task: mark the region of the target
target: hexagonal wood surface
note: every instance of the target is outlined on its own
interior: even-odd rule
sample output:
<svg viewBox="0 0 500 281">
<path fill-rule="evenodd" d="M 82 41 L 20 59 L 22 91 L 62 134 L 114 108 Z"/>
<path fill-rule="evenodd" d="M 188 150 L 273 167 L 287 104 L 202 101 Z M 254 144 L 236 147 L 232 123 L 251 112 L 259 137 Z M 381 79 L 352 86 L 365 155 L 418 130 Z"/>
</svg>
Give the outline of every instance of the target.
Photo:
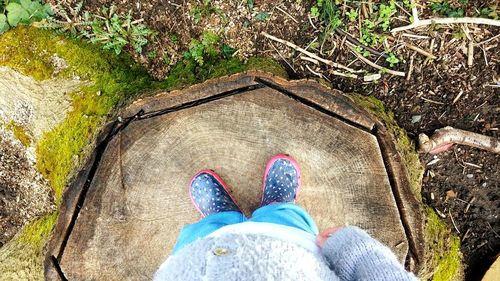
<svg viewBox="0 0 500 281">
<path fill-rule="evenodd" d="M 393 249 L 404 263 L 413 269 L 417 268 L 421 252 L 421 219 L 417 202 L 411 194 L 403 165 L 391 139 L 381 124 L 339 92 L 329 90 L 312 81 L 288 81 L 259 72 L 251 72 L 217 79 L 180 91 L 160 94 L 137 101 L 122 111 L 120 121 L 111 123 L 103 132 L 95 152 L 88 164 L 65 194 L 60 218 L 51 242 L 46 262 L 46 278 L 56 280 L 63 275 L 70 280 L 149 280 L 158 267 L 168 256 L 183 225 L 201 219 L 188 198 L 187 186 L 192 175 L 203 168 L 211 168 L 218 172 L 232 188 L 234 196 L 248 215 L 259 205 L 265 163 L 273 154 L 288 153 L 297 159 L 301 166 L 303 175 L 303 185 L 298 203 L 310 213 L 320 228 L 348 224 L 362 227 Z"/>
</svg>

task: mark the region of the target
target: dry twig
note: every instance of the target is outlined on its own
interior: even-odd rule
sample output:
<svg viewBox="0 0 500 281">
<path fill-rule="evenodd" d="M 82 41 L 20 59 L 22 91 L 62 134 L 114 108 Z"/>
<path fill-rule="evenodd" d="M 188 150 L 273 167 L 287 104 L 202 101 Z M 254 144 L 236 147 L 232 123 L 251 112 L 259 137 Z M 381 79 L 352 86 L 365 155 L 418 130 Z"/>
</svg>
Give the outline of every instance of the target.
<svg viewBox="0 0 500 281">
<path fill-rule="evenodd" d="M 402 42 L 402 45 L 423 55 L 429 58 L 430 59 L 436 59 L 437 57 L 430 53 L 414 45 L 404 42 Z M 387 35 L 386 38 L 392 41 L 396 41 L 396 39 L 394 37 Z"/>
<path fill-rule="evenodd" d="M 323 75 L 320 73 L 313 70 L 308 66 L 310 65 L 305 64 L 307 65 L 305 65 L 308 70 L 315 75 L 321 78 L 323 78 Z"/>
<path fill-rule="evenodd" d="M 470 39 L 468 46 L 467 55 L 468 57 L 467 64 L 469 67 L 473 65 L 474 51 L 474 42 L 471 40 Z"/>
<path fill-rule="evenodd" d="M 265 32 L 261 32 L 262 35 L 272 40 L 288 46 L 308 56 L 321 62 L 331 66 L 334 67 L 343 69 L 353 73 L 359 73 L 363 71 L 361 71 L 352 69 L 347 67 L 347 66 L 322 58 L 317 55 L 306 50 L 288 41 L 281 39 L 280 39 Z"/>
<path fill-rule="evenodd" d="M 430 138 L 425 134 L 419 134 L 419 152 L 424 153 L 436 154 L 445 151 L 455 144 L 458 144 L 470 146 L 496 153 L 500 153 L 500 142 L 498 139 L 480 134 L 458 129 L 449 126 L 436 130 Z"/>
<path fill-rule="evenodd" d="M 460 232 L 456 225 L 452 215 L 451 214 L 450 210 L 448 210 L 448 213 L 452 223 L 454 227 L 458 234 L 459 233 L 460 235 Z"/>
<path fill-rule="evenodd" d="M 277 9 L 286 15 L 290 18 L 296 23 L 298 24 L 299 22 L 292 16 L 284 10 L 282 9 L 278 6 L 276 6 L 276 10 Z"/>
<path fill-rule="evenodd" d="M 409 25 L 404 26 L 392 29 L 391 32 L 392 33 L 400 32 L 406 30 L 417 28 L 424 26 L 436 24 L 480 24 L 496 26 L 500 26 L 500 20 L 496 20 L 484 18 L 466 17 L 460 18 L 435 18 L 420 20 L 415 19 L 413 23 Z"/>
<path fill-rule="evenodd" d="M 410 61 L 408 73 L 406 79 L 408 82 L 411 78 L 411 76 L 413 72 L 413 68 L 414 60 L 415 55 L 413 53 L 410 57 Z"/>
<path fill-rule="evenodd" d="M 358 58 L 359 59 L 369 65 L 377 69 L 382 70 L 388 73 L 396 76 L 400 76 L 404 77 L 406 76 L 405 72 L 402 72 L 389 69 L 386 68 L 378 65 L 369 60 L 356 52 L 354 49 L 355 45 L 349 42 L 347 42 L 347 44 L 350 48 L 351 50 Z"/>
<path fill-rule="evenodd" d="M 342 30 L 337 28 L 335 31 L 338 35 L 343 36 L 345 36 L 345 39 L 349 42 L 364 49 L 377 56 L 381 56 L 386 58 L 388 57 L 387 54 L 379 52 L 379 51 L 371 47 L 365 45 L 360 42 L 355 38 L 348 33 Z"/>
<path fill-rule="evenodd" d="M 300 56 L 300 59 L 311 62 L 317 65 L 319 65 L 319 61 L 316 60 L 312 58 L 305 56 Z"/>
<path fill-rule="evenodd" d="M 284 57 L 275 46 L 272 43 L 270 44 L 276 52 L 285 62 L 296 74 L 296 70 L 295 69 Z"/>
</svg>

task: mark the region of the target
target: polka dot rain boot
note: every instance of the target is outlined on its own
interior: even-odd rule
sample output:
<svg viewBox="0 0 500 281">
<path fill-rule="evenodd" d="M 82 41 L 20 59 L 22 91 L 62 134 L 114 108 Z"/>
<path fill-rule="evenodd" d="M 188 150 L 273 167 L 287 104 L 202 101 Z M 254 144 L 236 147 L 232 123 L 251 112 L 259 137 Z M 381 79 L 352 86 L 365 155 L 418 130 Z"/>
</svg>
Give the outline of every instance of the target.
<svg viewBox="0 0 500 281">
<path fill-rule="evenodd" d="M 189 191 L 192 202 L 198 211 L 204 217 L 220 212 L 233 211 L 242 212 L 230 194 L 230 190 L 218 174 L 217 174 L 212 170 L 202 170 L 193 177 L 189 186 Z"/>
<path fill-rule="evenodd" d="M 272 157 L 270 161 L 267 164 L 264 177 L 263 190 L 263 194 L 261 202 L 261 207 L 272 203 L 294 203 L 300 188 L 300 169 L 297 162 L 289 155 L 279 154 Z"/>
</svg>

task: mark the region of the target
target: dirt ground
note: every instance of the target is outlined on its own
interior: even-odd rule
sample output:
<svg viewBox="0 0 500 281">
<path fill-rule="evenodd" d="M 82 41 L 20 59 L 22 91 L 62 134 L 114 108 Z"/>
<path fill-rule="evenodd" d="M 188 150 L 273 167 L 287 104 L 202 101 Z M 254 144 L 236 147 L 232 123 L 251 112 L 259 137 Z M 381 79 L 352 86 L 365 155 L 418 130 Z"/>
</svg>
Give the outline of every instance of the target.
<svg viewBox="0 0 500 281">
<path fill-rule="evenodd" d="M 297 51 L 261 36 L 263 31 L 307 49 L 325 58 L 371 73 L 378 73 L 375 69 L 358 60 L 347 45 L 345 36 L 337 34 L 327 37 L 321 45 L 313 42 L 322 42 L 319 18 L 308 18 L 310 9 L 315 1 L 255 0 L 251 11 L 245 1 L 210 1 L 208 6 L 201 1 L 187 0 L 89 0 L 84 2 L 84 9 L 95 12 L 105 5 L 115 4 L 121 12 L 132 11 L 135 19 L 143 18 L 146 25 L 159 33 L 141 55 L 130 53 L 157 79 L 164 79 L 171 66 L 182 58 L 192 38 L 199 38 L 204 31 L 211 30 L 221 34 L 223 42 L 238 50 L 235 55 L 242 59 L 257 55 L 276 58 L 286 68 L 291 78 L 320 77 L 330 82 L 332 86 L 347 93 L 356 92 L 377 97 L 385 103 L 387 108 L 394 112 L 398 123 L 415 140 L 419 133 L 429 133 L 444 126 L 451 126 L 499 138 L 500 124 L 500 45 L 500 28 L 474 25 L 436 26 L 396 34 L 387 47 L 404 60 L 392 69 L 412 73 L 409 78 L 396 76 L 384 73 L 379 81 L 371 82 L 339 76 L 333 68 L 302 59 Z M 460 146 L 436 156 L 422 155 L 421 159 L 426 168 L 422 191 L 424 201 L 443 217 L 452 231 L 461 237 L 467 277 L 471 279 L 478 278 L 500 252 L 500 156 L 468 147 Z M 500 8 L 500 1 L 470 1 L 465 12 L 465 16 L 471 16 L 474 10 L 496 2 Z M 438 58 L 432 60 L 404 46 L 409 43 L 431 53 Z M 391 28 L 409 24 L 408 17 L 399 17 L 391 22 Z M 472 65 L 468 66 L 468 45 L 471 41 L 475 43 Z M 420 19 L 435 16 L 429 9 L 420 7 Z M 63 1 L 62 5 L 75 6 L 78 1 Z M 384 61 L 372 56 L 372 60 L 387 67 Z M 266 20 L 258 20 L 263 13 L 269 15 Z M 347 27 L 348 32 L 356 34 L 356 28 Z M 400 14 L 411 14 L 402 8 Z M 48 3 L 62 2 L 53 0 Z"/>
</svg>

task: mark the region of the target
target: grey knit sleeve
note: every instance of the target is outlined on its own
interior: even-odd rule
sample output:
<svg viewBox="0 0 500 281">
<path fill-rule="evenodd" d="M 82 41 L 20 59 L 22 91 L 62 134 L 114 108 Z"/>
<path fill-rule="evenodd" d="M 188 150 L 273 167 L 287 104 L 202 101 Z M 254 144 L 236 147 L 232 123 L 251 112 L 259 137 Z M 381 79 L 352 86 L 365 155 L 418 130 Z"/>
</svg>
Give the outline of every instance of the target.
<svg viewBox="0 0 500 281">
<path fill-rule="evenodd" d="M 397 259 L 390 249 L 371 237 L 364 231 L 356 227 L 349 226 L 341 229 L 328 239 L 323 247 L 322 251 L 331 268 L 341 279 L 346 281 L 355 280 L 419 280 L 411 273 L 407 272 Z"/>
</svg>

